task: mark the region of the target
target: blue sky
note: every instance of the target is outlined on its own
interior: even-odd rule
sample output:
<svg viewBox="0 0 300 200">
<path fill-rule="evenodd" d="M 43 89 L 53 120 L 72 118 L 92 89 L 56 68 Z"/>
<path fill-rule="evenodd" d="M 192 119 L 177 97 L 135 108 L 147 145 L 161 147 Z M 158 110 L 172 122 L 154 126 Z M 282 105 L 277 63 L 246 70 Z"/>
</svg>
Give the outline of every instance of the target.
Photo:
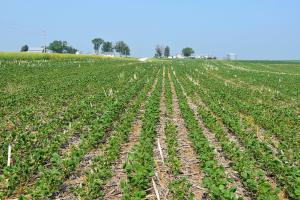
<svg viewBox="0 0 300 200">
<path fill-rule="evenodd" d="M 154 49 L 157 44 L 167 45 L 171 46 L 171 54 L 177 54 L 184 47 L 189 46 L 194 48 L 196 54 L 211 54 L 221 57 L 230 52 L 234 52 L 242 59 L 300 59 L 300 0 L 294 0 L 213 0 L 83 0 L 52 0 L 48 1 L 32 0 L 1 0 L 0 13 L 0 51 L 18 51 L 22 45 L 27 44 L 33 47 L 37 47 L 56 39 L 68 41 L 71 45 L 80 50 L 92 53 L 91 39 L 98 37 L 111 41 L 123 40 L 129 44 L 133 56 L 150 56 L 154 55 Z"/>
</svg>

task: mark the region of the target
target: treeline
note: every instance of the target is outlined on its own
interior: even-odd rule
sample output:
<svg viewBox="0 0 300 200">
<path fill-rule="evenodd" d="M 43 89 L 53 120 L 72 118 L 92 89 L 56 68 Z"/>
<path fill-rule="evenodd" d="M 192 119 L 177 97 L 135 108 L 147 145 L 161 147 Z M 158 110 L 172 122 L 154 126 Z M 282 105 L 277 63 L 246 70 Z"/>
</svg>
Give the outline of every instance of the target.
<svg viewBox="0 0 300 200">
<path fill-rule="evenodd" d="M 161 45 L 157 45 L 155 49 L 155 53 L 154 57 L 160 58 L 165 57 L 166 57 L 166 58 L 170 56 L 170 48 L 171 47 L 167 46 L 166 47 Z"/>
<path fill-rule="evenodd" d="M 123 41 L 119 41 L 114 44 L 113 43 L 108 41 L 104 41 L 104 40 L 100 38 L 96 38 L 92 40 L 93 47 L 96 55 L 99 55 L 101 49 L 103 53 L 111 53 L 116 52 L 120 54 L 120 56 L 129 56 L 130 54 L 130 49 L 128 45 Z"/>
<path fill-rule="evenodd" d="M 50 43 L 48 47 L 46 47 L 47 49 L 52 51 L 56 53 L 65 53 L 74 54 L 78 51 L 75 47 L 74 49 L 73 47 L 68 45 L 67 41 L 64 41 L 56 40 L 51 43 Z"/>
<path fill-rule="evenodd" d="M 170 57 L 170 47 L 168 46 L 157 45 L 155 49 L 155 53 L 154 57 L 159 58 L 165 57 L 166 58 Z M 182 55 L 185 57 L 189 57 L 193 55 L 195 53 L 193 49 L 189 47 L 187 47 L 182 49 Z"/>
<path fill-rule="evenodd" d="M 119 41 L 114 44 L 113 43 L 113 42 L 108 41 L 104 41 L 104 40 L 100 38 L 96 38 L 91 41 L 96 55 L 100 55 L 100 49 L 102 53 L 112 53 L 117 52 L 121 56 L 129 56 L 130 54 L 130 49 L 128 45 L 123 41 Z M 63 53 L 74 54 L 80 51 L 77 51 L 79 50 L 75 48 L 70 45 L 69 45 L 67 41 L 57 40 L 52 41 L 48 46 L 41 47 L 43 48 L 42 52 L 46 52 L 49 50 L 54 53 Z M 29 45 L 25 45 L 21 47 L 21 52 L 25 52 L 30 51 Z"/>
<path fill-rule="evenodd" d="M 74 54 L 79 51 L 78 50 L 69 45 L 67 41 L 57 40 L 55 40 L 52 42 L 47 46 L 40 47 L 42 48 L 42 52 L 45 53 L 49 51 L 49 50 L 55 53 L 63 53 Z M 23 52 L 31 51 L 28 45 L 23 45 L 25 46 L 22 46 L 20 51 Z"/>
</svg>

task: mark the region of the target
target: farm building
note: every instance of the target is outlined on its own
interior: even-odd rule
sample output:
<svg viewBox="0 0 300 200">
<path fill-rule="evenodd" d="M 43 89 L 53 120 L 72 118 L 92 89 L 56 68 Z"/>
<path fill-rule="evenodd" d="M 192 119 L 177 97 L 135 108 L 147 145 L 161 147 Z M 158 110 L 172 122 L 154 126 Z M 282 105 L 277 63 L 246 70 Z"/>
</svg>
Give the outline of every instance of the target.
<svg viewBox="0 0 300 200">
<path fill-rule="evenodd" d="M 28 50 L 28 52 L 33 53 L 49 53 L 48 50 L 47 51 L 44 47 L 36 48 L 31 48 L 31 46 Z"/>
<path fill-rule="evenodd" d="M 101 56 L 112 57 L 116 57 L 116 54 L 113 52 L 102 52 Z"/>
<path fill-rule="evenodd" d="M 178 59 L 184 59 L 184 56 L 181 54 L 177 54 L 176 57 Z"/>
</svg>

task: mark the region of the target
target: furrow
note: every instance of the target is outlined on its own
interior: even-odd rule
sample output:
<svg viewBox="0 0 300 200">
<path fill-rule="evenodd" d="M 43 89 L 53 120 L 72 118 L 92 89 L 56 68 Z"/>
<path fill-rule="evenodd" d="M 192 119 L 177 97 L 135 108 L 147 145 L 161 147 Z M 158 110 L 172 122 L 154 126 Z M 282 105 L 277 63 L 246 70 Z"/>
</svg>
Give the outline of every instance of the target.
<svg viewBox="0 0 300 200">
<path fill-rule="evenodd" d="M 53 194 L 52 199 L 76 199 L 76 198 L 75 194 L 70 190 L 79 186 L 86 180 L 86 172 L 89 171 L 92 164 L 92 160 L 97 156 L 100 156 L 105 154 L 105 149 L 107 145 L 107 140 L 111 137 L 109 136 L 114 134 L 114 130 L 118 121 L 114 121 L 111 129 L 106 131 L 111 132 L 113 133 L 109 134 L 106 134 L 105 138 L 103 138 L 102 143 L 101 141 L 97 147 L 97 148 L 92 149 L 89 153 L 85 155 L 77 168 L 70 175 L 64 182 L 61 186 L 59 190 L 59 192 Z M 136 101 L 137 97 L 136 95 L 129 103 L 129 108 Z M 157 81 L 155 81 L 154 84 L 155 86 Z M 126 113 L 128 109 L 126 109 L 125 112 Z"/>
<path fill-rule="evenodd" d="M 160 198 L 163 199 L 170 199 L 170 195 L 168 187 L 168 185 L 174 178 L 169 167 L 166 162 L 167 162 L 167 154 L 168 156 L 167 150 L 165 130 L 167 119 L 166 113 L 165 92 L 165 67 L 163 70 L 162 89 L 162 91 L 160 101 L 160 118 L 159 123 L 156 130 L 157 134 L 154 151 L 153 156 L 154 154 L 155 170 L 153 180 L 156 185 L 156 188 Z M 151 190 L 151 194 L 147 195 L 147 199 L 157 199 L 155 192 L 155 190 L 153 184 L 152 185 Z"/>
<path fill-rule="evenodd" d="M 198 109 L 197 105 L 194 104 L 192 100 L 187 94 L 184 89 L 182 85 L 180 85 L 182 89 L 184 95 L 187 99 L 187 100 L 189 107 L 193 110 L 196 120 L 197 118 L 198 123 L 203 131 L 203 133 L 209 142 L 211 146 L 214 150 L 216 160 L 218 161 L 219 165 L 223 167 L 225 170 L 226 175 L 230 177 L 233 181 L 229 187 L 235 186 L 237 188 L 236 193 L 239 197 L 241 197 L 245 199 L 250 199 L 249 194 L 249 193 L 245 188 L 242 183 L 237 172 L 230 167 L 230 163 L 231 161 L 227 159 L 226 155 L 224 154 L 221 146 L 217 140 L 214 134 L 208 129 L 204 123 L 202 118 L 200 117 L 198 113 Z"/>
<path fill-rule="evenodd" d="M 115 163 L 113 167 L 113 176 L 105 185 L 103 189 L 104 193 L 105 193 L 104 198 L 105 199 L 109 199 L 114 200 L 121 199 L 122 195 L 121 184 L 121 182 L 127 179 L 127 175 L 126 172 L 123 167 L 127 160 L 129 152 L 133 149 L 134 146 L 138 143 L 140 134 L 142 129 L 142 116 L 144 115 L 145 109 L 144 111 L 145 103 L 146 102 L 143 102 L 137 117 L 134 123 L 132 132 L 129 137 L 128 142 L 121 147 L 120 157 L 119 158 Z M 158 80 L 156 79 L 151 89 L 148 93 L 147 95 L 147 99 L 151 96 L 154 90 L 157 86 L 156 87 L 157 83 Z"/>
<path fill-rule="evenodd" d="M 181 112 L 179 106 L 179 102 L 175 90 L 174 85 L 171 79 L 170 72 L 168 75 L 171 87 L 173 107 L 174 112 L 173 115 L 173 121 L 177 126 L 178 135 L 177 138 L 179 146 L 178 150 L 178 154 L 180 158 L 182 166 L 181 167 L 181 176 L 188 177 L 188 181 L 192 186 L 190 192 L 194 194 L 195 199 L 202 199 L 203 196 L 207 196 L 205 194 L 207 191 L 202 188 L 202 182 L 204 175 L 200 171 L 200 167 L 197 153 L 195 151 L 192 146 L 193 146 L 192 142 L 188 139 L 188 132 L 185 126 L 185 123 L 181 115 Z"/>
<path fill-rule="evenodd" d="M 243 152 L 247 151 L 245 146 L 243 145 L 242 141 L 238 138 L 236 134 L 230 130 L 227 126 L 225 126 L 222 120 L 217 114 L 212 112 L 213 116 L 216 118 L 218 123 L 228 138 L 230 142 L 233 142 L 238 148 L 241 152 Z M 195 109 L 196 113 L 197 111 L 197 106 L 201 106 L 205 108 L 206 110 L 210 111 L 210 109 L 203 101 L 199 95 L 200 94 L 194 93 L 195 99 L 197 105 L 192 102 L 192 99 L 188 97 L 190 100 L 189 99 L 190 103 L 195 105 L 190 105 Z M 273 177 L 269 176 L 267 172 L 266 171 L 261 169 L 265 177 L 264 177 L 266 181 L 270 184 L 273 189 L 279 188 L 278 186 L 279 186 L 275 179 Z M 286 199 L 287 199 L 285 192 L 281 189 L 280 189 L 278 195 L 279 199 L 283 200 Z M 192 79 L 189 80 L 195 84 L 195 85 L 199 86 L 198 82 Z M 213 140 L 217 140 L 215 137 Z M 238 174 L 235 175 L 239 176 Z M 187 95 L 186 92 L 185 95 Z M 275 149 L 273 152 L 274 153 Z"/>
<path fill-rule="evenodd" d="M 241 143 L 240 139 L 237 137 L 235 133 L 234 133 L 225 126 L 220 118 L 220 117 L 215 114 L 212 115 L 217 119 L 223 130 L 226 134 L 228 137 L 230 142 L 232 142 L 237 145 L 239 149 L 241 152 L 245 152 L 246 150 L 245 146 Z M 273 177 L 269 176 L 267 172 L 264 170 L 262 170 L 265 176 L 265 179 L 269 182 L 273 189 L 278 188 L 279 185 L 276 182 Z M 282 190 L 280 190 L 278 196 L 281 200 L 286 199 L 287 199 L 286 196 L 285 192 Z M 205 105 L 198 94 L 196 94 L 197 100 L 202 103 L 198 103 L 203 106 L 205 109 L 209 110 L 209 109 L 206 104 Z M 237 175 L 238 177 L 238 174 Z"/>
<path fill-rule="evenodd" d="M 238 146 L 241 151 L 245 151 L 245 147 L 244 146 L 238 137 L 222 123 L 222 119 L 214 113 L 214 118 L 215 116 L 218 122 L 221 126 L 223 130 L 227 135 L 229 139 L 230 142 L 232 142 Z M 199 106 L 201 106 L 205 108 L 206 109 L 210 110 L 206 104 L 204 103 L 199 95 L 200 94 L 195 93 L 194 94 L 196 101 L 195 103 Z"/>
<path fill-rule="evenodd" d="M 248 130 L 250 129 L 256 132 L 257 139 L 261 142 L 265 143 L 270 149 L 275 157 L 282 154 L 282 152 L 275 146 L 278 146 L 280 142 L 280 140 L 273 135 L 271 139 L 269 139 L 273 141 L 271 142 L 266 139 L 265 131 L 262 127 L 255 123 L 253 118 L 251 116 L 247 116 L 241 113 L 240 112 L 240 117 L 243 122 L 247 123 L 250 127 L 244 129 Z M 199 86 L 199 83 L 190 76 L 187 75 L 188 78 L 194 85 Z M 235 135 L 234 137 L 232 133 L 232 138 L 237 138 Z M 199 96 L 200 95 L 196 94 L 197 95 Z M 245 123 L 241 123 L 243 124 Z"/>
</svg>

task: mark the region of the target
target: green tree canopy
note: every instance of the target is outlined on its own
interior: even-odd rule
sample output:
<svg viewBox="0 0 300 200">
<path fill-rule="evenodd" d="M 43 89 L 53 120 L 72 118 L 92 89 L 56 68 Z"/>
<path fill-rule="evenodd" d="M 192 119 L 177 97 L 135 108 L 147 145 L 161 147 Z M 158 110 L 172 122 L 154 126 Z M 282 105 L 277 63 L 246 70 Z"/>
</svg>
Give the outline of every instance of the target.
<svg viewBox="0 0 300 200">
<path fill-rule="evenodd" d="M 70 46 L 68 46 L 68 43 L 66 41 L 56 40 L 54 41 L 53 42 L 49 44 L 48 49 L 49 49 L 56 53 L 66 53 L 75 54 L 77 51 L 78 50 Z"/>
<path fill-rule="evenodd" d="M 117 52 L 121 55 L 126 55 L 126 56 L 130 55 L 130 49 L 128 45 L 123 41 L 120 41 L 116 42 L 115 48 L 116 52 Z"/>
<path fill-rule="evenodd" d="M 170 47 L 168 46 L 166 46 L 164 50 L 164 57 L 169 57 L 170 55 Z"/>
<path fill-rule="evenodd" d="M 156 46 L 155 50 L 156 54 L 155 52 L 155 57 L 157 57 L 161 58 L 163 54 L 164 50 L 164 47 L 162 46 Z"/>
<path fill-rule="evenodd" d="M 193 53 L 194 55 L 194 50 L 192 48 L 188 47 L 187 47 L 183 49 L 182 52 L 183 56 L 188 57 L 190 57 Z"/>
<path fill-rule="evenodd" d="M 103 44 L 104 40 L 100 38 L 96 38 L 92 40 L 94 51 L 95 49 L 95 54 L 98 55 L 99 53 L 100 46 Z"/>
<path fill-rule="evenodd" d="M 113 46 L 112 42 L 110 42 L 106 41 L 108 42 L 103 42 L 102 47 L 102 52 L 113 52 Z"/>
<path fill-rule="evenodd" d="M 29 46 L 27 45 L 23 45 L 25 46 L 22 46 L 20 51 L 23 52 L 27 52 L 29 50 Z"/>
<path fill-rule="evenodd" d="M 124 48 L 124 54 L 125 56 L 129 56 L 130 54 L 130 49 L 128 45 Z"/>
<path fill-rule="evenodd" d="M 63 53 L 64 49 L 67 44 L 67 42 L 65 41 L 56 40 L 54 41 L 53 42 L 49 44 L 48 49 L 49 49 L 56 53 Z"/>
<path fill-rule="evenodd" d="M 75 54 L 78 50 L 70 46 L 66 46 L 64 50 L 64 53 Z"/>
</svg>

